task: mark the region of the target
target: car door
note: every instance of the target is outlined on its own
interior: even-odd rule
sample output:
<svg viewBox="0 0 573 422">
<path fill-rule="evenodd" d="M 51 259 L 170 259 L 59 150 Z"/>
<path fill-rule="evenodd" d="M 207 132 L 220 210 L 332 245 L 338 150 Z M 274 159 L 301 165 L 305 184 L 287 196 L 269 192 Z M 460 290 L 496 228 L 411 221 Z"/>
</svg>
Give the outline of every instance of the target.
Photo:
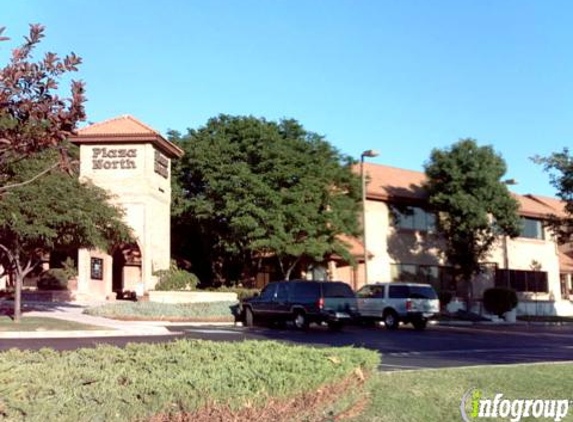
<svg viewBox="0 0 573 422">
<path fill-rule="evenodd" d="M 375 317 L 381 318 L 383 316 L 383 312 L 387 305 L 385 293 L 386 285 L 372 285 L 371 288 L 371 295 L 368 301 L 368 311 L 370 316 Z"/>
<path fill-rule="evenodd" d="M 262 317 L 266 317 L 270 316 L 273 310 L 274 304 L 273 302 L 275 298 L 276 292 L 276 283 L 272 283 L 264 287 L 259 296 L 252 301 L 251 302 L 251 306 L 254 314 Z"/>
<path fill-rule="evenodd" d="M 360 316 L 368 317 L 371 316 L 371 303 L 370 301 L 372 293 L 370 285 L 366 285 L 359 289 L 356 294 L 358 310 Z"/>
<path fill-rule="evenodd" d="M 289 296 L 290 292 L 291 284 L 290 282 L 281 282 L 277 284 L 277 291 L 274 300 L 273 315 L 280 319 L 287 319 L 290 314 L 290 307 Z"/>
</svg>

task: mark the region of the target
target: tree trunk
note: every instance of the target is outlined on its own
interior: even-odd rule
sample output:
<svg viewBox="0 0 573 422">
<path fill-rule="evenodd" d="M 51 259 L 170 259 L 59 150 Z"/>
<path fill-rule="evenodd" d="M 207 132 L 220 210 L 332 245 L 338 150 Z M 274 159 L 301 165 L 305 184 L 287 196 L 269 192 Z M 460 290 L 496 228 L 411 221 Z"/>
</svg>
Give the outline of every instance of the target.
<svg viewBox="0 0 573 422">
<path fill-rule="evenodd" d="M 21 317 L 21 299 L 22 295 L 23 277 L 22 273 L 17 269 L 16 276 L 15 284 L 14 303 L 14 312 L 13 319 L 15 323 L 20 323 Z"/>
</svg>

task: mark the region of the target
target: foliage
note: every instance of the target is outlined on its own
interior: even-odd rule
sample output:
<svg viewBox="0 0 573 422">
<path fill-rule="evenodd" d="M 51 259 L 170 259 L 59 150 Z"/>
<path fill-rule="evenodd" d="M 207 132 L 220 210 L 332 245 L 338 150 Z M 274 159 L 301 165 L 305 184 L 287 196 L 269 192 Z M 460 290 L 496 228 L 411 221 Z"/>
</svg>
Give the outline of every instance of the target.
<svg viewBox="0 0 573 422">
<path fill-rule="evenodd" d="M 356 234 L 358 229 L 357 216 L 360 193 L 360 180 L 351 170 L 352 159 L 338 152 L 322 136 L 306 131 L 296 120 L 268 121 L 261 118 L 220 115 L 198 130 L 190 130 L 184 137 L 172 132 L 169 138 L 183 147 L 185 154 L 174 170 L 174 211 L 173 236 L 176 250 L 198 252 L 210 263 L 209 273 L 217 280 L 249 279 L 255 276 L 264 258 L 274 259 L 287 279 L 303 257 L 315 261 L 323 261 L 328 254 L 336 253 L 353 262 L 347 246 L 338 239 L 340 234 Z M 198 238 L 204 243 L 198 247 L 196 243 Z"/>
<path fill-rule="evenodd" d="M 159 282 L 155 285 L 155 290 L 162 291 L 174 291 L 193 290 L 199 284 L 199 280 L 196 275 L 187 271 L 178 268 L 176 263 L 172 261 L 169 270 L 161 270 L 154 272 L 155 276 L 159 277 Z"/>
<path fill-rule="evenodd" d="M 78 276 L 77 266 L 76 266 L 75 262 L 71 257 L 67 257 L 61 264 L 62 264 L 62 268 L 64 272 L 64 273 L 68 280 L 72 278 L 74 278 Z"/>
<path fill-rule="evenodd" d="M 7 191 L 0 202 L 0 248 L 8 259 L 2 261 L 10 271 L 15 273 L 17 286 L 21 285 L 23 278 L 37 266 L 43 254 L 57 248 L 68 249 L 90 248 L 95 247 L 105 250 L 117 243 L 131 239 L 130 230 L 122 221 L 122 211 L 108 204 L 111 197 L 105 190 L 80 181 L 75 177 L 56 169 L 33 182 Z M 8 166 L 7 170 L 12 180 L 21 181 L 28 179 L 50 163 L 57 161 L 58 153 L 53 150 L 47 150 Z M 69 146 L 71 152 L 76 153 L 75 147 Z"/>
<path fill-rule="evenodd" d="M 38 290 L 68 290 L 68 281 L 69 279 L 68 274 L 65 270 L 58 268 L 53 268 L 42 273 L 37 283 Z"/>
<path fill-rule="evenodd" d="M 224 319 L 233 320 L 231 309 L 237 302 L 225 301 L 220 302 L 188 303 L 173 304 L 150 302 L 139 302 L 111 303 L 86 309 L 84 313 L 89 315 L 120 319 L 183 319 L 196 320 L 217 318 Z"/>
<path fill-rule="evenodd" d="M 485 290 L 483 297 L 483 303 L 486 310 L 495 315 L 501 316 L 505 313 L 510 311 L 516 307 L 518 303 L 517 293 L 512 289 L 504 287 L 495 287 Z"/>
<path fill-rule="evenodd" d="M 339 348 L 297 346 L 268 341 L 219 342 L 181 340 L 158 344 L 131 343 L 124 348 L 105 346 L 62 352 L 46 349 L 35 351 L 12 350 L 0 354 L 0 384 L 2 388 L 0 407 L 3 417 L 12 421 L 24 420 L 49 422 L 120 421 L 146 420 L 160 413 L 176 416 L 182 412 L 191 412 L 209 406 L 228 407 L 236 410 L 248 407 L 263 408 L 271 398 L 282 399 L 293 397 L 341 382 L 360 370 L 367 374 L 376 370 L 380 358 L 376 352 L 351 347 Z"/>
<path fill-rule="evenodd" d="M 445 242 L 445 253 L 448 259 L 461 274 L 468 285 L 468 297 L 471 297 L 471 286 L 469 282 L 480 269 L 480 265 L 487 256 L 496 240 L 502 235 L 514 237 L 520 233 L 520 220 L 518 214 L 518 203 L 511 195 L 507 187 L 501 180 L 506 172 L 506 165 L 502 157 L 495 152 L 491 146 L 478 146 L 474 139 L 464 139 L 443 150 L 436 149 L 432 151 L 430 159 L 425 166 L 427 180 L 425 187 L 429 196 L 429 202 L 438 212 L 438 229 Z"/>
<path fill-rule="evenodd" d="M 573 241 L 573 159 L 568 148 L 564 148 L 561 152 L 554 153 L 548 157 L 535 157 L 534 161 L 544 166 L 545 171 L 549 172 L 551 183 L 557 190 L 557 195 L 564 203 L 564 215 L 553 215 L 549 220 L 550 224 L 560 243 L 568 243 Z"/>
<path fill-rule="evenodd" d="M 82 59 L 72 53 L 62 58 L 51 52 L 46 53 L 43 59 L 36 62 L 32 62 L 32 53 L 44 36 L 44 27 L 40 25 L 31 25 L 29 35 L 22 46 L 13 50 L 11 60 L 0 71 L 0 194 L 14 184 L 6 172 L 6 166 L 26 156 L 50 147 L 60 147 L 60 164 L 69 164 L 66 150 L 62 143 L 74 130 L 78 122 L 85 119 L 83 104 L 85 100 L 83 82 L 71 81 L 71 98 L 62 98 L 57 94 L 61 91 L 58 82 L 76 70 Z M 0 42 L 9 39 L 1 36 L 4 28 L 0 28 Z M 29 180 L 41 173 L 45 168 L 32 175 Z"/>
</svg>

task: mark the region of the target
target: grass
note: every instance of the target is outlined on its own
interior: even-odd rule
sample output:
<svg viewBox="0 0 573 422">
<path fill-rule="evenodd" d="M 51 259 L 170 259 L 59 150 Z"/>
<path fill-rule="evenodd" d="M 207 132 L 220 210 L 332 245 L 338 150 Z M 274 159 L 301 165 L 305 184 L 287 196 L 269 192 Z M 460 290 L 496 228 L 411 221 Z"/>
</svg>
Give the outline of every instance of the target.
<svg viewBox="0 0 573 422">
<path fill-rule="evenodd" d="M 481 389 L 483 399 L 492 399 L 498 393 L 504 393 L 504 398 L 515 399 L 571 399 L 571 380 L 573 376 L 573 364 L 540 364 L 468 368 L 380 373 L 370 380 L 370 402 L 360 417 L 344 420 L 350 422 L 423 422 L 427 421 L 454 422 L 461 422 L 460 409 L 461 397 L 471 388 Z M 573 421 L 573 408 L 568 415 L 563 421 Z"/>
<path fill-rule="evenodd" d="M 83 324 L 71 321 L 62 320 L 54 318 L 38 317 L 31 317 L 23 316 L 20 323 L 15 323 L 9 316 L 0 316 L 0 332 L 8 332 L 25 331 L 29 332 L 40 331 L 62 331 L 85 330 L 101 330 L 101 327 Z"/>
<path fill-rule="evenodd" d="M 230 308 L 237 303 L 233 302 L 221 302 L 178 304 L 172 304 L 148 302 L 119 302 L 86 309 L 84 313 L 89 315 L 105 317 L 114 319 L 133 320 L 161 320 L 184 321 L 235 321 Z"/>
<path fill-rule="evenodd" d="M 573 322 L 573 317 L 559 316 L 518 316 L 517 319 L 521 321 L 538 322 Z"/>
<path fill-rule="evenodd" d="M 234 412 L 243 409 L 264 409 L 274 400 L 282 400 L 317 391 L 328 391 L 329 386 L 342 382 L 357 373 L 372 373 L 380 361 L 376 352 L 354 348 L 318 348 L 290 345 L 269 341 L 249 341 L 225 343 L 196 340 L 179 340 L 171 343 L 155 344 L 129 344 L 124 348 L 109 346 L 60 352 L 49 349 L 37 351 L 22 351 L 14 349 L 0 354 L 0 419 L 50 422 L 123 421 L 148 420 L 157 415 L 169 415 L 175 419 L 178 414 L 196 412 L 205 407 L 229 409 Z"/>
</svg>

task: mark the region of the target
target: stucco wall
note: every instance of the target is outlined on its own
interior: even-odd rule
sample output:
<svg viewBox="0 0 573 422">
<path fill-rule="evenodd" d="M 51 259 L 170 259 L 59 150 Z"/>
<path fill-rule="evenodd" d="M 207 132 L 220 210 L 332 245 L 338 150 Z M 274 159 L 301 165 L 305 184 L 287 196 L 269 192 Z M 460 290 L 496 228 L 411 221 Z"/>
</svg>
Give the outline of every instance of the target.
<svg viewBox="0 0 573 422">
<path fill-rule="evenodd" d="M 112 194 L 111 203 L 123 209 L 125 214 L 124 220 L 132 228 L 137 244 L 141 251 L 141 270 L 127 267 L 124 270 L 124 290 L 136 290 L 141 294 L 155 286 L 157 279 L 152 275 L 155 271 L 168 268 L 170 259 L 170 213 L 171 191 L 170 180 L 155 172 L 155 147 L 150 143 L 129 143 L 124 144 L 85 144 L 80 146 L 80 179 L 91 182 L 107 190 Z M 89 286 L 89 252 L 84 251 L 79 264 L 85 267 L 80 270 L 80 285 Z M 111 271 L 104 283 L 107 293 L 111 293 Z M 140 274 L 144 286 L 137 286 Z M 100 160 L 103 156 L 105 161 L 94 163 L 94 160 Z M 170 177 L 170 159 L 168 160 L 169 173 Z M 111 270 L 111 260 L 107 266 Z"/>
<path fill-rule="evenodd" d="M 391 263 L 400 263 L 426 265 L 445 265 L 444 258 L 440 252 L 442 242 L 435 234 L 404 230 L 397 231 L 393 226 L 390 215 L 388 204 L 383 201 L 367 200 L 366 207 L 367 249 L 375 256 L 368 263 L 369 282 L 384 281 L 391 281 Z M 510 269 L 532 270 L 535 262 L 541 263 L 541 270 L 548 273 L 549 298 L 560 300 L 559 259 L 557 246 L 546 229 L 545 234 L 545 240 L 518 238 L 508 240 L 508 260 Z M 501 237 L 494 247 L 487 262 L 498 264 L 498 268 L 505 268 L 505 250 Z M 494 283 L 492 277 L 486 278 L 482 277 L 476 285 L 477 294 Z"/>
</svg>

